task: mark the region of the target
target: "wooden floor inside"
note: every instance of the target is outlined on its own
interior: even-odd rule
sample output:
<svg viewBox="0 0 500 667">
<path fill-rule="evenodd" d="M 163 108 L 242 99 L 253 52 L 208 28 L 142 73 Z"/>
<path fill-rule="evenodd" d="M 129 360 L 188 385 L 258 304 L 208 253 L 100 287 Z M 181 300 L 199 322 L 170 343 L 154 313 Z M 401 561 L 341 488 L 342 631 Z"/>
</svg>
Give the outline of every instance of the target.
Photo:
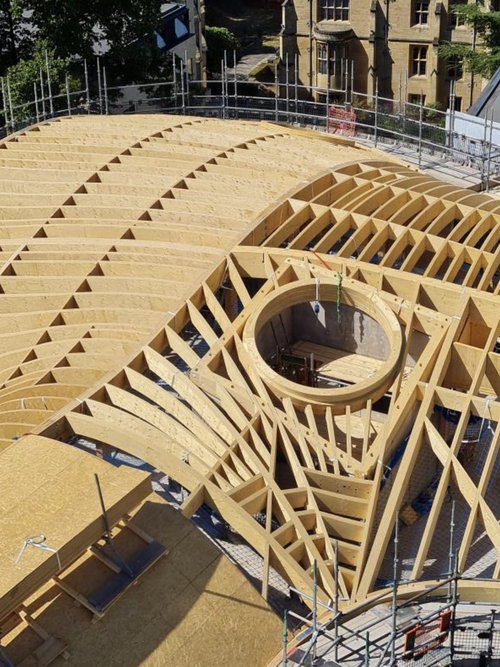
<svg viewBox="0 0 500 667">
<path fill-rule="evenodd" d="M 317 387 L 329 387 L 332 381 L 338 381 L 343 384 L 353 384 L 367 380 L 375 374 L 383 366 L 384 361 L 360 354 L 348 352 L 344 350 L 301 340 L 294 344 L 292 348 L 293 354 L 297 356 L 302 356 L 310 360 L 312 354 L 315 362 L 319 362 L 320 365 L 318 369 L 319 374 Z"/>
</svg>

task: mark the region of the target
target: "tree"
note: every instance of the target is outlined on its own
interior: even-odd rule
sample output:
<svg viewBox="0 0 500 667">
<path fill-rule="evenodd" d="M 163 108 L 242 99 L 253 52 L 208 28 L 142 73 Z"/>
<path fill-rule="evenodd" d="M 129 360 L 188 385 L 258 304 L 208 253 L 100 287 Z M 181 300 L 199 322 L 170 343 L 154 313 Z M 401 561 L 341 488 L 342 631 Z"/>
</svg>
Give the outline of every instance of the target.
<svg viewBox="0 0 500 667">
<path fill-rule="evenodd" d="M 23 4 L 24 0 L 0 0 L 0 55 L 2 56 L 0 60 L 0 75 L 5 74 L 6 68 L 17 62 L 22 57 L 26 55 L 30 40 L 26 22 L 23 21 Z"/>
<path fill-rule="evenodd" d="M 54 97 L 65 93 L 67 76 L 70 90 L 78 90 L 78 82 L 69 75 L 70 69 L 70 59 L 58 58 L 45 40 L 38 40 L 35 46 L 33 57 L 26 60 L 22 59 L 7 70 L 7 77 L 10 94 L 10 101 L 14 109 L 14 120 L 19 121 L 35 116 L 35 111 L 33 103 L 34 97 L 34 82 L 37 86 L 38 96 L 42 96 L 40 84 L 40 71 L 42 72 L 43 82 L 43 94 L 45 98 L 48 94 L 47 86 L 48 82 L 47 71 L 47 62 L 51 85 L 51 92 Z M 63 99 L 63 106 L 67 101 Z"/>
<path fill-rule="evenodd" d="M 459 22 L 464 23 L 471 26 L 475 32 L 476 38 L 476 46 L 448 42 L 443 44 L 439 48 L 439 55 L 446 60 L 461 60 L 470 72 L 489 78 L 500 66 L 500 11 L 486 11 L 485 0 L 477 0 L 475 4 L 452 5 L 451 12 L 457 17 Z"/>
<path fill-rule="evenodd" d="M 221 67 L 221 62 L 224 56 L 225 50 L 230 58 L 233 51 L 240 49 L 240 43 L 236 36 L 228 29 L 224 27 L 206 27 L 205 32 L 207 47 L 207 60 L 208 68 L 213 72 L 219 72 Z"/>
<path fill-rule="evenodd" d="M 158 25 L 160 17 L 161 0 L 83 0 L 23 0 L 26 10 L 32 12 L 31 21 L 38 31 L 39 36 L 50 41 L 59 57 L 78 56 L 89 58 L 95 55 L 94 46 L 99 42 L 113 53 L 118 53 L 133 42 L 153 32 Z"/>
</svg>

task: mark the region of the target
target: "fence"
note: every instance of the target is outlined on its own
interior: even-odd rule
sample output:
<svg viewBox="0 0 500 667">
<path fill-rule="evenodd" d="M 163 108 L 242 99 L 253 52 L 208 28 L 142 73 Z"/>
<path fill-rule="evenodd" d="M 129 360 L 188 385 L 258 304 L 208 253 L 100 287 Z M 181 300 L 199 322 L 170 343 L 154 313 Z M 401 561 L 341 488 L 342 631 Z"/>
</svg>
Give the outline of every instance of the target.
<svg viewBox="0 0 500 667">
<path fill-rule="evenodd" d="M 3 125 L 0 129 L 0 137 L 35 123 L 59 116 L 76 114 L 171 113 L 234 119 L 264 120 L 301 126 L 356 137 L 357 141 L 396 146 L 407 152 L 420 167 L 423 159 L 434 158 L 437 164 L 446 161 L 466 166 L 473 170 L 483 190 L 488 190 L 492 181 L 500 171 L 500 146 L 493 144 L 493 120 L 469 117 L 469 125 L 473 127 L 474 139 L 455 130 L 455 111 L 444 112 L 424 105 L 381 97 L 376 90 L 373 96 L 354 91 L 346 75 L 344 88 L 337 90 L 313 89 L 297 84 L 297 68 L 274 66 L 274 77 L 266 85 L 242 81 L 237 72 L 237 67 L 228 68 L 226 57 L 222 62 L 219 78 L 204 82 L 192 80 L 182 60 L 175 59 L 170 80 L 149 83 L 117 86 L 107 86 L 106 71 L 97 60 L 95 83 L 90 86 L 86 62 L 84 68 L 85 88 L 71 92 L 67 83 L 65 92 L 52 96 L 48 76 L 34 83 L 34 100 L 21 105 L 12 105 L 8 80 L 2 79 Z"/>
</svg>

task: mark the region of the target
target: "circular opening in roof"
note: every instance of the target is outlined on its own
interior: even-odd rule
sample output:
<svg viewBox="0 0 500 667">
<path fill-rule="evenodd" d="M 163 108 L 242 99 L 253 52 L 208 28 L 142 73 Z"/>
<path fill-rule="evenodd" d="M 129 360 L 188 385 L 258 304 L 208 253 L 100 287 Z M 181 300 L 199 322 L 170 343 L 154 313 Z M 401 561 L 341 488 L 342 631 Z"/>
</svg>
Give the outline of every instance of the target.
<svg viewBox="0 0 500 667">
<path fill-rule="evenodd" d="M 244 342 L 267 385 L 281 398 L 289 397 L 298 408 L 310 404 L 318 411 L 330 406 L 340 413 L 348 404 L 353 408 L 359 407 L 368 399 L 377 400 L 388 390 L 398 369 L 402 346 L 402 335 L 398 320 L 387 304 L 373 293 L 350 280 L 340 283 L 338 277 L 318 282 L 312 280 L 300 281 L 275 291 L 250 318 L 244 331 Z"/>
</svg>

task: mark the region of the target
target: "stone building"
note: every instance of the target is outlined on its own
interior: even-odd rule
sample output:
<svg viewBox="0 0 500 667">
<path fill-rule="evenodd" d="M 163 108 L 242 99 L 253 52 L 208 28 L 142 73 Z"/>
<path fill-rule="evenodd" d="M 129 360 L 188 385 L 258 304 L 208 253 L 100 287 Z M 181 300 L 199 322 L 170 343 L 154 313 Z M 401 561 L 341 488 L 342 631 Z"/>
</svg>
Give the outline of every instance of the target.
<svg viewBox="0 0 500 667">
<path fill-rule="evenodd" d="M 462 24 L 450 10 L 452 6 L 468 0 L 286 0 L 283 4 L 283 26 L 281 38 L 281 55 L 284 60 L 287 54 L 290 64 L 297 60 L 300 83 L 312 88 L 325 89 L 343 89 L 346 85 L 361 93 L 374 94 L 378 82 L 379 95 L 397 98 L 401 96 L 411 102 L 419 102 L 421 95 L 425 104 L 439 104 L 444 107 L 449 106 L 450 82 L 455 81 L 455 109 L 466 110 L 479 95 L 484 84 L 482 79 L 465 71 L 459 62 L 445 61 L 438 56 L 438 45 L 447 40 L 476 46 L 476 36 L 470 26 Z M 490 9 L 500 9 L 500 0 L 490 0 Z M 321 98 L 321 90 L 314 93 Z"/>
</svg>

